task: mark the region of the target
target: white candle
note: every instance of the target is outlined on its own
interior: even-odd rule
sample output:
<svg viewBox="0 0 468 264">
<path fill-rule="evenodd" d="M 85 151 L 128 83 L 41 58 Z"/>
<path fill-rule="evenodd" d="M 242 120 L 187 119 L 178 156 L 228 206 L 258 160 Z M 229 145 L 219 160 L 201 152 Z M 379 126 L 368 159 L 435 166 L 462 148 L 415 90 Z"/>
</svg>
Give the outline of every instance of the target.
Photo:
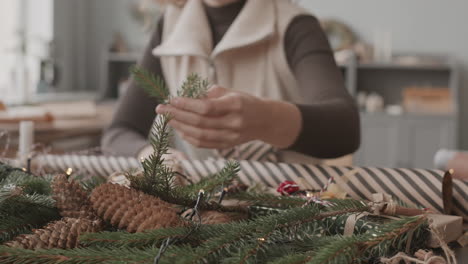
<svg viewBox="0 0 468 264">
<path fill-rule="evenodd" d="M 28 155 L 31 153 L 33 144 L 34 144 L 34 123 L 30 121 L 22 121 L 21 123 L 20 121 L 19 140 L 19 149 L 18 156 L 21 162 L 21 163 L 25 164 L 28 158 Z"/>
</svg>

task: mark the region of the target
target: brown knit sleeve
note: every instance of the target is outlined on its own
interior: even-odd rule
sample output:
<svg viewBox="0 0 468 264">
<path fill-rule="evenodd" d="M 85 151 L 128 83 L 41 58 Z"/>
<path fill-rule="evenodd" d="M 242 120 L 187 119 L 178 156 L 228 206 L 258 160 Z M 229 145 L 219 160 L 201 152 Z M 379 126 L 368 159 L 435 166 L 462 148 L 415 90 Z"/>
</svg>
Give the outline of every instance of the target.
<svg viewBox="0 0 468 264">
<path fill-rule="evenodd" d="M 353 99 L 346 90 L 343 77 L 335 61 L 329 42 L 318 21 L 314 16 L 304 15 L 295 18 L 288 27 L 285 39 L 285 50 L 289 65 L 297 80 L 301 95 L 308 103 L 298 106 L 302 114 L 303 122 L 302 130 L 291 150 L 319 158 L 335 158 L 355 152 L 360 144 L 360 121 L 358 111 Z"/>
<path fill-rule="evenodd" d="M 131 156 L 136 157 L 141 150 L 149 144 L 147 138 L 156 114 L 155 109 L 158 103 L 154 98 L 151 98 L 131 79 L 127 93 L 120 99 L 111 124 L 106 130 L 101 141 L 101 145 L 104 153 L 109 155 L 126 156 Z M 142 58 L 139 62 L 139 66 L 144 68 L 159 76 L 163 77 L 161 64 L 159 59 L 152 54 L 152 50 L 161 43 L 163 27 L 163 19 L 161 18 L 158 23 L 157 27 L 146 49 Z"/>
</svg>

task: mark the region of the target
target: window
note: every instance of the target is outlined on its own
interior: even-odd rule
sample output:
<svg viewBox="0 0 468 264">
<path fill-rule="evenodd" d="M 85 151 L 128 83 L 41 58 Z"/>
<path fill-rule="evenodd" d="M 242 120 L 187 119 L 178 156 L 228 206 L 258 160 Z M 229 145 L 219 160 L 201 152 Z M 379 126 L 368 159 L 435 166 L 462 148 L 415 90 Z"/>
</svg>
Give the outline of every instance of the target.
<svg viewBox="0 0 468 264">
<path fill-rule="evenodd" d="M 53 37 L 53 0 L 0 0 L 0 16 L 3 20 L 0 24 L 0 88 L 1 100 L 8 104 L 14 104 L 26 102 L 35 93 L 40 74 L 40 65 L 42 60 L 49 55 L 49 45 Z"/>
</svg>

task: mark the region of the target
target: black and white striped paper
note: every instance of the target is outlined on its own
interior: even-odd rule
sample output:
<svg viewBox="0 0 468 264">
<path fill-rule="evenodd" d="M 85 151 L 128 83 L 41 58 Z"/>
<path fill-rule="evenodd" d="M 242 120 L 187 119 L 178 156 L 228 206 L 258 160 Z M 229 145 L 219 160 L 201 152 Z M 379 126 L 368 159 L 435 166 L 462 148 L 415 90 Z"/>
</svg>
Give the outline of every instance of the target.
<svg viewBox="0 0 468 264">
<path fill-rule="evenodd" d="M 299 183 L 305 181 L 314 189 L 321 189 L 332 176 L 343 190 L 347 192 L 352 198 L 370 200 L 373 193 L 386 193 L 410 205 L 419 206 L 432 209 L 438 212 L 443 212 L 442 185 L 443 172 L 436 170 L 410 169 L 360 168 L 346 182 L 342 176 L 357 168 L 313 165 L 260 162 L 252 161 L 241 161 L 241 171 L 238 176 L 242 182 L 248 185 L 259 183 L 276 188 L 282 181 L 291 180 Z M 66 155 L 62 156 L 46 155 L 38 157 L 38 163 L 55 171 L 64 171 L 70 168 L 94 175 L 106 177 L 112 173 L 141 167 L 140 163 L 135 158 Z M 181 161 L 182 166 L 186 173 L 196 181 L 211 174 L 218 172 L 225 164 L 226 160 L 191 161 Z M 454 188 L 453 192 L 455 213 L 463 217 L 468 222 L 468 182 L 454 180 Z"/>
</svg>

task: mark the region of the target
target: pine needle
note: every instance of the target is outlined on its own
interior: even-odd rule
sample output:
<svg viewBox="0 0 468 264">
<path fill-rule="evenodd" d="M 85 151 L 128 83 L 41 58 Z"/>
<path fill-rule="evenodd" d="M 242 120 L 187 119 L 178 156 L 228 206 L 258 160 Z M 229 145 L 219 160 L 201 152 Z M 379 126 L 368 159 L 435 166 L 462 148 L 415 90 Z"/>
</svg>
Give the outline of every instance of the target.
<svg viewBox="0 0 468 264">
<path fill-rule="evenodd" d="M 170 97 L 170 93 L 169 89 L 162 78 L 151 73 L 143 68 L 137 67 L 136 66 L 131 68 L 131 72 L 134 78 L 137 82 L 145 91 L 149 95 L 159 100 L 160 102 L 165 104 L 169 102 Z"/>
<path fill-rule="evenodd" d="M 208 91 L 210 84 L 207 80 L 201 78 L 198 74 L 194 73 L 192 73 L 192 74 L 188 76 L 186 80 L 182 85 L 181 90 L 178 91 L 177 95 L 180 97 L 185 97 L 189 98 L 198 99 L 205 97 Z"/>
</svg>

